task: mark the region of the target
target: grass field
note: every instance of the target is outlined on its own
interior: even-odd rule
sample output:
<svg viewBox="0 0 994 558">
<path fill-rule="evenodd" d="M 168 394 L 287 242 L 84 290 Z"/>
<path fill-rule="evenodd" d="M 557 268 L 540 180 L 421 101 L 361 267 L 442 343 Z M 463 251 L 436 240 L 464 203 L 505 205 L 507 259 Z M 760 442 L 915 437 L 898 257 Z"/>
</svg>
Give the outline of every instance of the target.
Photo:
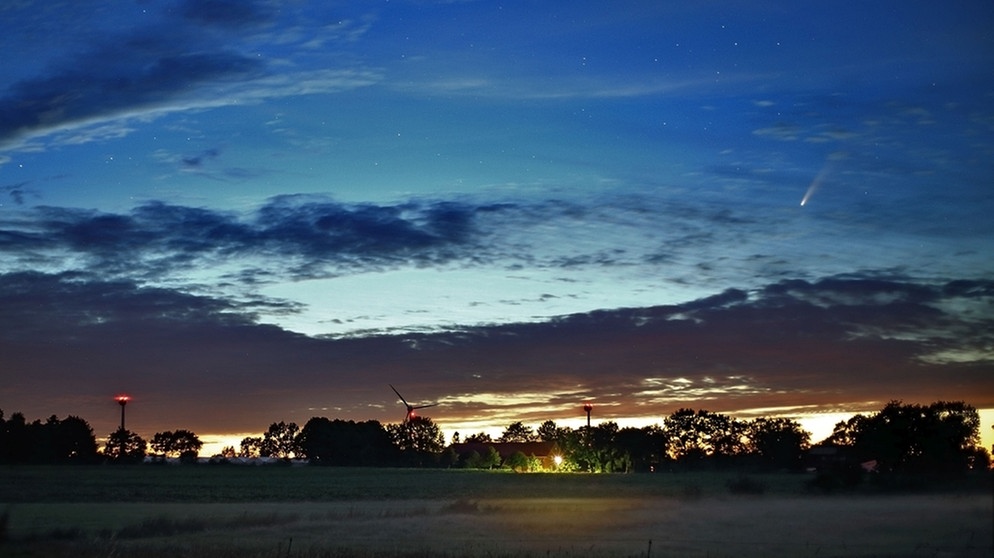
<svg viewBox="0 0 994 558">
<path fill-rule="evenodd" d="M 456 556 L 486 557 L 675 556 L 855 556 L 988 557 L 993 554 L 992 499 L 989 490 L 897 495 L 863 493 L 825 496 L 804 491 L 805 475 L 766 475 L 750 477 L 751 494 L 734 493 L 727 488 L 736 474 L 577 475 L 492 473 L 476 471 L 386 469 L 190 467 L 137 467 L 47 468 L 0 468 L 0 512 L 8 516 L 0 556 L 158 557 L 163 556 L 223 557 Z"/>
</svg>

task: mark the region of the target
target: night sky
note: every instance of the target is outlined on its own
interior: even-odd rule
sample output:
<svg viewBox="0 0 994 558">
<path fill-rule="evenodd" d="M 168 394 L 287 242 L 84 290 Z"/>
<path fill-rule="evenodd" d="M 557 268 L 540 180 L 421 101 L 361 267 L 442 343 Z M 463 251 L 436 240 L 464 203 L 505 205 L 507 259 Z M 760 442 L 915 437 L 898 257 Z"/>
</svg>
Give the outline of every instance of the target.
<svg viewBox="0 0 994 558">
<path fill-rule="evenodd" d="M 584 402 L 594 403 L 594 419 L 652 425 L 682 406 L 748 417 L 777 415 L 834 422 L 848 413 L 880 410 L 890 399 L 913 403 L 960 399 L 980 409 L 994 409 L 994 12 L 991 2 L 519 2 L 398 0 L 357 2 L 212 0 L 57 3 L 27 0 L 0 6 L 0 409 L 32 419 L 79 414 L 104 438 L 119 422 L 115 394 L 129 393 L 128 427 L 147 438 L 162 430 L 192 429 L 208 442 L 260 433 L 272 422 L 329 417 L 399 423 L 405 414 L 388 383 L 414 402 L 440 402 L 425 412 L 447 432 L 466 435 L 517 421 L 579 426 Z"/>
</svg>

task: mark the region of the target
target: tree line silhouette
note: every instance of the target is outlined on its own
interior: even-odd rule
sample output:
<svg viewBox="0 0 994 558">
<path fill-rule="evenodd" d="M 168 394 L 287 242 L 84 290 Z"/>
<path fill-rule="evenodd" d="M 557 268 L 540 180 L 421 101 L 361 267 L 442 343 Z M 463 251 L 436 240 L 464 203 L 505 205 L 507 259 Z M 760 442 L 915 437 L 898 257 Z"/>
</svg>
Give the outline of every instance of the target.
<svg viewBox="0 0 994 558">
<path fill-rule="evenodd" d="M 796 471 L 812 465 L 810 435 L 795 420 L 784 418 L 757 418 L 746 422 L 717 412 L 684 408 L 671 413 L 660 425 L 621 428 L 612 420 L 574 429 L 547 420 L 535 429 L 520 422 L 511 423 L 496 440 L 481 432 L 462 439 L 457 432 L 448 446 L 440 429 L 429 417 L 414 417 L 404 423 L 384 425 L 374 420 L 360 422 L 314 417 L 301 428 L 293 422 L 274 422 L 261 436 L 243 438 L 239 448 L 227 447 L 211 460 L 216 464 L 246 458 L 304 459 L 315 465 L 348 466 L 402 466 L 530 469 L 536 467 L 534 455 L 500 458 L 494 446 L 510 443 L 547 442 L 560 454 L 556 471 L 619 472 L 735 468 L 762 471 Z M 990 454 L 979 445 L 979 415 L 975 408 L 962 402 L 936 402 L 929 405 L 905 404 L 893 400 L 876 414 L 855 416 L 836 425 L 830 437 L 816 445 L 830 458 L 815 464 L 845 472 L 859 467 L 883 474 L 953 474 L 990 467 Z M 7 420 L 0 409 L 0 464 L 127 463 L 174 458 L 193 463 L 203 445 L 196 434 L 186 429 L 156 433 L 148 443 L 134 432 L 120 428 L 110 434 L 101 449 L 88 422 L 72 415 L 61 420 L 54 416 L 28 423 L 22 413 L 15 413 Z M 457 450 L 470 446 L 487 447 L 489 451 L 464 454 Z"/>
</svg>

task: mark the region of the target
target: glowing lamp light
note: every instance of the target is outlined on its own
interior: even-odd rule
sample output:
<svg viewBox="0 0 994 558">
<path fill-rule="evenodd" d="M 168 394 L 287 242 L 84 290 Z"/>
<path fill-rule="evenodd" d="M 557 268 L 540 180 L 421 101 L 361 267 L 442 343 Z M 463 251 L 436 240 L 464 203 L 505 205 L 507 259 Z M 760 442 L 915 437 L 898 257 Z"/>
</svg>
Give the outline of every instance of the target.
<svg viewBox="0 0 994 558">
<path fill-rule="evenodd" d="M 557 468 L 561 465 L 563 461 L 563 457 L 559 455 L 555 455 L 554 457 L 553 455 L 553 461 L 555 465 Z"/>
</svg>

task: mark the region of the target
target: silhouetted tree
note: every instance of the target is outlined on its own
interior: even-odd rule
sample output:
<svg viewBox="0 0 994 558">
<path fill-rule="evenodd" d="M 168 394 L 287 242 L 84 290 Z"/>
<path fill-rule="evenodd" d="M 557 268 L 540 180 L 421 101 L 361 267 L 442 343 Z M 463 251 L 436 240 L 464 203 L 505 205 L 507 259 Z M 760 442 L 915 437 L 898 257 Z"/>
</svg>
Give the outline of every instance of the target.
<svg viewBox="0 0 994 558">
<path fill-rule="evenodd" d="M 97 444 L 93 430 L 84 419 L 74 416 L 68 416 L 54 425 L 54 431 L 51 437 L 51 442 L 55 461 L 61 463 L 91 463 L 97 459 Z"/>
<path fill-rule="evenodd" d="M 395 449 L 389 434 L 378 421 L 353 422 L 336 419 L 332 420 L 322 417 L 314 417 L 307 422 L 301 432 L 299 438 L 302 456 L 317 464 L 330 465 L 366 466 L 387 464 L 395 458 Z"/>
<path fill-rule="evenodd" d="M 821 443 L 826 444 L 851 447 L 856 445 L 857 438 L 860 432 L 864 431 L 869 427 L 868 423 L 869 417 L 861 414 L 856 414 L 845 421 L 841 421 L 835 424 L 832 434 Z"/>
<path fill-rule="evenodd" d="M 4 443 L 0 448 L 1 456 L 3 461 L 9 463 L 25 463 L 29 461 L 31 456 L 31 439 L 26 420 L 23 414 L 19 412 L 14 412 L 11 417 L 2 424 L 3 430 L 2 438 Z"/>
<path fill-rule="evenodd" d="M 404 423 L 387 425 L 387 429 L 391 436 L 393 443 L 400 452 L 405 463 L 418 466 L 425 466 L 441 453 L 444 447 L 444 437 L 439 427 L 428 417 L 415 416 Z"/>
<path fill-rule="evenodd" d="M 141 462 L 146 454 L 147 446 L 147 442 L 137 434 L 128 430 L 119 428 L 109 436 L 103 451 L 104 455 L 109 459 L 114 461 L 123 463 L 136 462 Z"/>
<path fill-rule="evenodd" d="M 154 435 L 150 443 L 151 448 L 164 457 L 181 457 L 188 460 L 195 459 L 203 445 L 198 436 L 192 432 L 187 430 L 178 430 L 161 432 Z"/>
<path fill-rule="evenodd" d="M 163 457 L 167 456 L 171 449 L 172 435 L 172 431 L 168 431 L 164 432 L 155 433 L 149 443 L 150 448 L 155 452 L 159 454 Z"/>
<path fill-rule="evenodd" d="M 89 463 L 97 460 L 97 444 L 92 430 L 85 420 L 72 416 L 60 421 L 55 415 L 50 416 L 43 424 L 39 419 L 29 424 L 22 413 L 14 413 L 9 420 L 3 420 L 3 412 L 0 410 L 0 463 Z"/>
<path fill-rule="evenodd" d="M 979 455 L 986 455 L 986 451 L 979 447 L 979 415 L 975 408 L 962 402 L 937 402 L 927 406 L 890 401 L 880 412 L 868 417 L 858 415 L 843 423 L 837 424 L 829 441 L 849 447 L 859 461 L 876 460 L 878 471 L 885 473 L 952 473 L 965 471 L 971 467 Z"/>
<path fill-rule="evenodd" d="M 479 433 L 470 435 L 466 439 L 464 443 L 489 443 L 493 442 L 493 441 L 490 435 L 484 432 Z"/>
<path fill-rule="evenodd" d="M 679 409 L 666 419 L 663 427 L 667 437 L 668 447 L 668 454 L 682 464 L 694 467 L 708 460 L 715 462 L 727 462 L 730 457 L 744 453 L 745 447 L 743 442 L 744 432 L 744 424 L 726 415 L 705 410 Z"/>
<path fill-rule="evenodd" d="M 620 429 L 616 434 L 614 442 L 618 448 L 629 456 L 632 468 L 636 471 L 651 471 L 667 460 L 666 453 L 666 437 L 662 429 L 657 424 L 640 428 L 628 427 Z"/>
<path fill-rule="evenodd" d="M 570 429 L 568 428 L 559 428 L 553 420 L 545 420 L 538 428 L 536 434 L 541 441 L 552 442 L 559 442 L 567 434 Z"/>
<path fill-rule="evenodd" d="M 297 424 L 293 422 L 288 423 L 282 422 L 271 424 L 264 435 L 259 450 L 262 457 L 274 457 L 282 459 L 289 459 L 302 453 L 299 442 L 298 437 L 300 430 Z"/>
<path fill-rule="evenodd" d="M 504 431 L 498 440 L 500 442 L 530 442 L 538 440 L 538 436 L 533 432 L 532 428 L 525 425 L 519 421 L 513 423 L 506 427 Z"/>
<path fill-rule="evenodd" d="M 746 424 L 746 435 L 749 440 L 749 448 L 757 457 L 763 468 L 770 469 L 778 469 L 795 470 L 802 467 L 805 453 L 810 445 L 810 434 L 803 429 L 800 424 L 793 420 L 785 418 L 758 418 Z"/>
<path fill-rule="evenodd" d="M 242 439 L 240 443 L 240 449 L 237 457 L 248 458 L 253 458 L 261 456 L 261 450 L 263 442 L 263 437 L 253 437 L 249 436 Z"/>
</svg>

